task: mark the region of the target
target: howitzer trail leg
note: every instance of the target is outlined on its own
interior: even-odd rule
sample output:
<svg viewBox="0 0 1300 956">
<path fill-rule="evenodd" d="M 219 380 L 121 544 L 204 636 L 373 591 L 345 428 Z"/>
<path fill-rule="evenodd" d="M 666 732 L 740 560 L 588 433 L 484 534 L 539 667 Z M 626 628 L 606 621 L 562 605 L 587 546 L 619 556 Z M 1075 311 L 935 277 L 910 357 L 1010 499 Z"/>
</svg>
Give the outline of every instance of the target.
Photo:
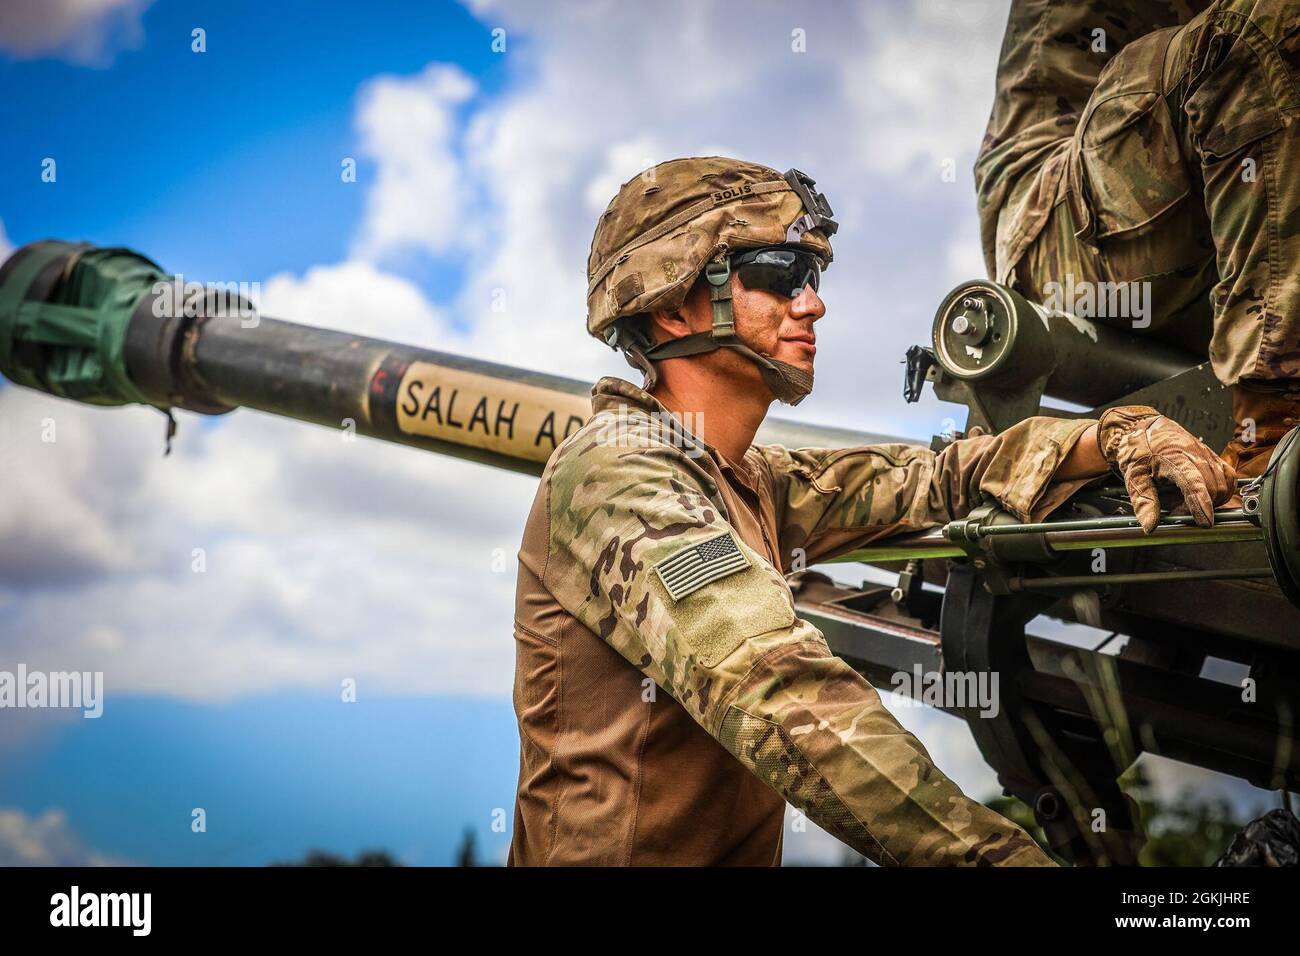
<svg viewBox="0 0 1300 956">
<path fill-rule="evenodd" d="M 994 597 L 983 585 L 982 576 L 969 565 L 952 564 L 946 588 L 940 626 L 945 672 L 999 674 L 999 707 L 995 715 L 983 715 L 976 706 L 962 710 L 983 757 L 996 772 L 1005 791 L 1030 805 L 1054 852 L 1078 864 L 1134 865 L 1142 838 L 1136 832 L 1132 805 L 1116 781 L 1132 758 L 1117 755 L 1105 735 L 1117 723 L 1103 712 L 1113 701 L 1101 702 L 1093 711 L 1098 724 L 1091 726 L 1029 699 L 1020 693 L 1021 678 L 1033 670 L 1025 637 L 1025 625 L 1054 600 L 1035 596 Z"/>
</svg>

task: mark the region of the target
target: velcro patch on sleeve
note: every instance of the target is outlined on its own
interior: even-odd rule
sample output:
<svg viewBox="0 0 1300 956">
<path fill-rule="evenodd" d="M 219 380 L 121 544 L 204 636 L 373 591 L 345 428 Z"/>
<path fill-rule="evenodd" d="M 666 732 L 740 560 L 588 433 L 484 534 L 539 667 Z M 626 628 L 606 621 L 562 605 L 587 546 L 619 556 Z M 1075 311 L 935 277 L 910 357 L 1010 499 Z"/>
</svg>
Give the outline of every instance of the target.
<svg viewBox="0 0 1300 956">
<path fill-rule="evenodd" d="M 750 560 L 736 542 L 730 531 L 725 531 L 715 537 L 683 547 L 660 561 L 653 567 L 674 602 L 710 583 L 750 567 Z"/>
</svg>

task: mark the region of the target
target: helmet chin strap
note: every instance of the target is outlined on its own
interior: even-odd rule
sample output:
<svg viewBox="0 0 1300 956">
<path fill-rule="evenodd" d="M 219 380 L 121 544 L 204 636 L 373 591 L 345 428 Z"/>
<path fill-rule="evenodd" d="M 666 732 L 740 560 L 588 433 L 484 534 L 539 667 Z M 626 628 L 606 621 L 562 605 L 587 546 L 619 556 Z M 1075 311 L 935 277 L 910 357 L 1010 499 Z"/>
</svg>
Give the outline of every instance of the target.
<svg viewBox="0 0 1300 956">
<path fill-rule="evenodd" d="M 711 331 L 695 333 L 660 344 L 642 353 L 647 360 L 654 360 L 703 354 L 724 347 L 734 349 L 758 366 L 765 383 L 780 402 L 795 406 L 813 390 L 813 375 L 793 365 L 757 353 L 742 342 L 736 332 L 730 282 L 730 261 L 725 256 L 706 265 L 704 274 L 710 286 L 713 315 Z"/>
</svg>

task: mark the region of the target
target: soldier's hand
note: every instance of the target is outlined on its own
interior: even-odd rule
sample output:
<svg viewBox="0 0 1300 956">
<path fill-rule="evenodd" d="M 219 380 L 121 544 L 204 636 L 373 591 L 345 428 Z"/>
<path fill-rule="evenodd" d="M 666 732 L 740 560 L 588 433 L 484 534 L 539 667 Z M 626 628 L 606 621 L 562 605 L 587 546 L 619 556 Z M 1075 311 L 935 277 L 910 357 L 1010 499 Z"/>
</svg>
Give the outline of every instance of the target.
<svg viewBox="0 0 1300 956">
<path fill-rule="evenodd" d="M 1147 406 L 1124 406 L 1107 410 L 1101 417 L 1098 429 L 1098 444 L 1105 459 L 1124 479 L 1137 518 L 1145 533 L 1153 533 L 1159 521 L 1160 507 L 1154 480 L 1162 478 L 1172 481 L 1181 492 L 1189 512 L 1199 526 L 1212 526 L 1214 508 L 1227 502 L 1235 490 L 1235 474 L 1214 452 L 1176 422 Z"/>
</svg>

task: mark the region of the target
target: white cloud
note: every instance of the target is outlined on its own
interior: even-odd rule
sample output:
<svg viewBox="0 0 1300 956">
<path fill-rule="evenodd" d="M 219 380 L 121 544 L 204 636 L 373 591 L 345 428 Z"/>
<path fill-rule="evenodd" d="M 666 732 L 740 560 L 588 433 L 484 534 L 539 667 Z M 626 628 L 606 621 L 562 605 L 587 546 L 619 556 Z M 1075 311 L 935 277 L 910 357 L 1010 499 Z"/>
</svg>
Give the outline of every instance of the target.
<svg viewBox="0 0 1300 956">
<path fill-rule="evenodd" d="M 104 671 L 108 709 L 114 693 L 142 692 L 209 701 L 288 686 L 336 692 L 343 678 L 356 678 L 363 694 L 394 692 L 501 694 L 511 683 L 514 556 L 535 485 L 524 477 L 368 440 L 344 441 L 343 433 L 240 410 L 235 420 L 210 428 L 184 413 L 172 456 L 161 459 L 162 418 L 147 409 L 93 410 L 7 387 L 0 391 L 5 460 L 23 460 L 23 488 L 6 497 L 0 523 L 7 563 L 0 568 L 0 603 L 8 604 L 0 665 Z M 39 419 L 55 413 L 58 441 L 41 443 Z M 194 549 L 203 549 L 204 572 L 194 572 Z"/>
<path fill-rule="evenodd" d="M 6 0 L 0 7 L 0 50 L 18 58 L 56 56 L 80 65 L 108 66 L 118 50 L 139 47 L 143 38 L 141 16 L 154 0 Z"/>
<path fill-rule="evenodd" d="M 262 283 L 258 308 L 261 313 L 357 334 L 415 344 L 442 342 L 450 327 L 445 312 L 431 304 L 420 288 L 408 280 L 380 270 L 369 262 L 353 260 L 333 265 L 312 267 L 300 278 L 288 273 L 279 273 Z"/>
<path fill-rule="evenodd" d="M 162 419 L 155 413 L 141 409 L 119 410 L 81 406 L 7 385 L 0 392 L 0 451 L 7 462 L 18 463 L 6 472 L 7 493 L 0 498 L 0 580 L 16 588 L 37 586 L 55 579 L 74 585 L 102 574 L 140 567 L 145 551 L 123 546 L 123 533 L 135 526 L 140 514 L 135 493 L 158 451 Z M 146 420 L 153 428 L 139 427 Z"/>
<path fill-rule="evenodd" d="M 845 57 L 840 76 L 844 95 L 856 121 L 847 127 L 849 141 L 856 146 L 855 160 L 903 185 L 924 190 L 940 180 L 944 161 L 949 160 L 973 197 L 970 170 L 983 135 L 992 103 L 997 51 L 1005 24 L 1007 3 L 988 0 L 928 0 L 910 5 L 872 4 L 859 37 L 867 46 L 861 55 Z"/>
<path fill-rule="evenodd" d="M 477 227 L 470 215 L 471 204 L 455 150 L 458 128 L 457 111 L 475 92 L 475 83 L 456 66 L 434 63 L 413 78 L 382 76 L 369 81 L 360 93 L 357 120 L 363 151 L 377 162 L 377 181 L 367 192 L 365 221 L 353 245 L 355 255 L 372 260 L 405 245 L 436 254 L 472 241 Z"/>
<path fill-rule="evenodd" d="M 965 281 L 987 278 L 977 220 L 973 215 L 962 219 L 942 250 L 948 283 L 953 286 Z"/>
<path fill-rule="evenodd" d="M 14 251 L 14 247 L 8 237 L 4 227 L 3 220 L 0 220 L 0 264 Z"/>
<path fill-rule="evenodd" d="M 0 808 L 0 866 L 94 866 L 127 865 L 129 861 L 115 860 L 85 846 L 70 828 L 64 811 L 57 808 L 50 808 L 36 816 L 29 816 L 22 810 Z"/>
</svg>

